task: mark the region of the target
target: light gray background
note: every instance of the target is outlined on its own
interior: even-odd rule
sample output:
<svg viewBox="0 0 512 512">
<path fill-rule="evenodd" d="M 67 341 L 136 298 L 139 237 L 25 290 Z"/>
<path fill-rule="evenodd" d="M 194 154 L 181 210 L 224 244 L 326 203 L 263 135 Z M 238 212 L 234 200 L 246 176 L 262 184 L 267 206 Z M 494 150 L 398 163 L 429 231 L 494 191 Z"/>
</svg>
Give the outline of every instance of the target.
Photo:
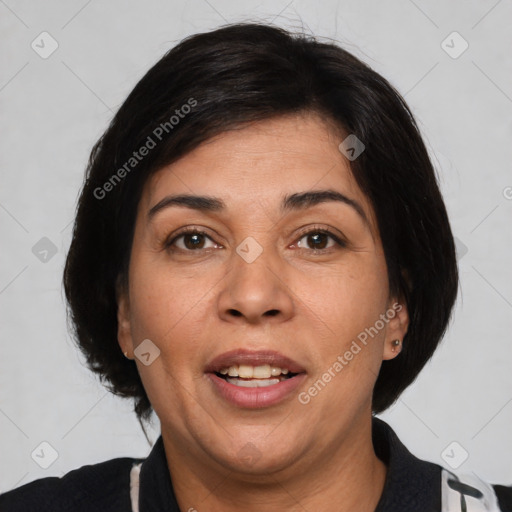
<svg viewBox="0 0 512 512">
<path fill-rule="evenodd" d="M 446 453 L 455 461 L 467 451 L 469 456 L 457 471 L 472 472 L 491 482 L 512 484 L 512 352 L 511 348 L 512 312 L 512 188 L 511 163 L 512 59 L 511 1 L 330 0 L 318 5 L 312 1 L 201 0 L 181 1 L 31 1 L 0 0 L 1 49 L 0 91 L 1 161 L 0 217 L 2 240 L 0 279 L 1 334 L 0 375 L 0 492 L 45 476 L 60 475 L 79 466 L 121 456 L 145 456 L 150 449 L 131 410 L 131 403 L 111 396 L 84 367 L 67 331 L 61 280 L 75 206 L 89 152 L 120 104 L 144 73 L 162 54 L 185 36 L 230 22 L 252 19 L 271 21 L 289 28 L 304 26 L 313 34 L 335 38 L 389 79 L 404 95 L 416 115 L 438 169 L 442 189 L 460 251 L 461 292 L 450 329 L 434 358 L 394 407 L 382 415 L 416 456 L 448 466 L 440 454 L 454 441 L 460 444 Z M 30 455 L 45 440 L 58 451 L 58 459 L 47 469 L 40 468 Z M 469 43 L 469 48 L 455 60 L 440 45 L 455 30 Z M 48 31 L 60 47 L 45 60 L 30 47 L 33 40 L 42 47 L 40 32 Z M 43 236 L 51 240 L 58 252 L 43 263 L 31 250 Z M 149 435 L 154 440 L 159 432 L 157 421 Z M 447 39 L 455 52 L 462 41 Z"/>
</svg>

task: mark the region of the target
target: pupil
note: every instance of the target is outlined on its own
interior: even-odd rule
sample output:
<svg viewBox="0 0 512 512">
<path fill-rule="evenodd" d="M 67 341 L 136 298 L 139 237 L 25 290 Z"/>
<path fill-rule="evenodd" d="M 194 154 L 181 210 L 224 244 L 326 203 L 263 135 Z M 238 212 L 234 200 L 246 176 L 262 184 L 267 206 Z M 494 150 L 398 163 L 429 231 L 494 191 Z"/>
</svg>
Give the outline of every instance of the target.
<svg viewBox="0 0 512 512">
<path fill-rule="evenodd" d="M 316 249 L 320 249 L 325 248 L 325 239 L 323 240 L 324 242 L 322 245 L 321 243 L 321 248 L 318 244 L 319 240 L 319 237 L 324 237 L 328 236 L 326 234 L 322 233 L 316 233 L 318 234 L 310 235 L 310 240 L 314 240 L 313 243 L 314 246 L 316 243 Z"/>
<path fill-rule="evenodd" d="M 200 247 L 202 244 L 201 245 L 202 240 L 201 239 L 202 235 L 196 234 L 192 234 L 190 235 L 186 235 L 185 238 L 185 244 L 188 249 L 192 249 Z M 188 240 L 190 242 L 191 239 L 194 239 L 195 241 L 191 243 L 187 243 Z"/>
</svg>

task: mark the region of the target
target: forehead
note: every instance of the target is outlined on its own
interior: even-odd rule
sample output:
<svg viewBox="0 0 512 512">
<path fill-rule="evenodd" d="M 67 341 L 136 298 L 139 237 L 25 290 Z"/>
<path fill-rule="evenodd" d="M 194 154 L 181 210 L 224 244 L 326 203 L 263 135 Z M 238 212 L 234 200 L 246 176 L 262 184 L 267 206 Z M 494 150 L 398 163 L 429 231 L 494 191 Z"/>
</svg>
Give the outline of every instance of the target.
<svg viewBox="0 0 512 512">
<path fill-rule="evenodd" d="M 373 213 L 369 202 L 356 183 L 347 160 L 340 152 L 338 147 L 344 135 L 313 113 L 280 117 L 256 122 L 234 130 L 227 131 L 205 142 L 177 161 L 153 174 L 146 184 L 141 201 L 146 211 L 169 194 L 193 194 L 221 197 L 226 206 L 226 213 L 237 214 L 242 207 L 247 213 L 264 205 L 270 208 L 280 207 L 284 196 L 298 192 L 321 189 L 336 190 L 360 203 L 369 221 L 373 224 Z"/>
</svg>

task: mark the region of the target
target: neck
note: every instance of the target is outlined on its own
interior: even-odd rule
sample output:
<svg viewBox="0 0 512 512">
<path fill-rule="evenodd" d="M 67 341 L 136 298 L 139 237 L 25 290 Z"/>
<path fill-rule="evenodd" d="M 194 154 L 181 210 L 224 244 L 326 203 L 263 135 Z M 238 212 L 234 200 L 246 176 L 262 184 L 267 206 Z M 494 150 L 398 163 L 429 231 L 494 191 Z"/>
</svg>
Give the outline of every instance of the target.
<svg viewBox="0 0 512 512">
<path fill-rule="evenodd" d="M 375 455 L 372 442 L 370 417 L 362 429 L 360 424 L 336 446 L 326 446 L 320 454 L 316 453 L 307 460 L 303 459 L 282 471 L 257 475 L 238 474 L 216 463 L 206 464 L 204 458 L 190 457 L 190 451 L 182 451 L 173 440 L 162 432 L 173 488 L 181 511 L 238 512 L 241 508 L 247 512 L 259 512 L 263 510 L 279 510 L 290 512 L 309 510 L 321 510 L 325 512 L 345 512 L 357 510 L 361 512 L 374 512 L 383 490 L 387 471 L 386 465 Z"/>
</svg>

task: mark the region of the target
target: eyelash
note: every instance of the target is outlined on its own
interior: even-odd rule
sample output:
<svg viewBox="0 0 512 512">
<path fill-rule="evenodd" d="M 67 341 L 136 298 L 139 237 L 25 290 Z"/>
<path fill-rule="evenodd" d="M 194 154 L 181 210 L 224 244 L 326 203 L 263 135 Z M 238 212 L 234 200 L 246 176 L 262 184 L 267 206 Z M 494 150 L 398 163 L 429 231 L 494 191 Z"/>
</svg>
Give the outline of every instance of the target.
<svg viewBox="0 0 512 512">
<path fill-rule="evenodd" d="M 339 247 L 332 247 L 324 249 L 310 249 L 299 247 L 298 250 L 305 250 L 314 254 L 326 254 L 331 252 L 334 250 L 338 250 L 347 246 L 347 243 L 330 231 L 324 228 L 314 227 L 306 231 L 301 232 L 297 241 L 311 234 L 324 234 L 329 236 Z M 172 249 L 172 245 L 180 238 L 187 234 L 195 235 L 193 234 L 204 236 L 214 242 L 206 232 L 194 227 L 189 227 L 182 230 L 164 243 L 164 248 L 169 249 L 173 252 L 187 252 L 185 253 L 201 252 L 202 249 L 195 250 L 183 249 Z"/>
</svg>

